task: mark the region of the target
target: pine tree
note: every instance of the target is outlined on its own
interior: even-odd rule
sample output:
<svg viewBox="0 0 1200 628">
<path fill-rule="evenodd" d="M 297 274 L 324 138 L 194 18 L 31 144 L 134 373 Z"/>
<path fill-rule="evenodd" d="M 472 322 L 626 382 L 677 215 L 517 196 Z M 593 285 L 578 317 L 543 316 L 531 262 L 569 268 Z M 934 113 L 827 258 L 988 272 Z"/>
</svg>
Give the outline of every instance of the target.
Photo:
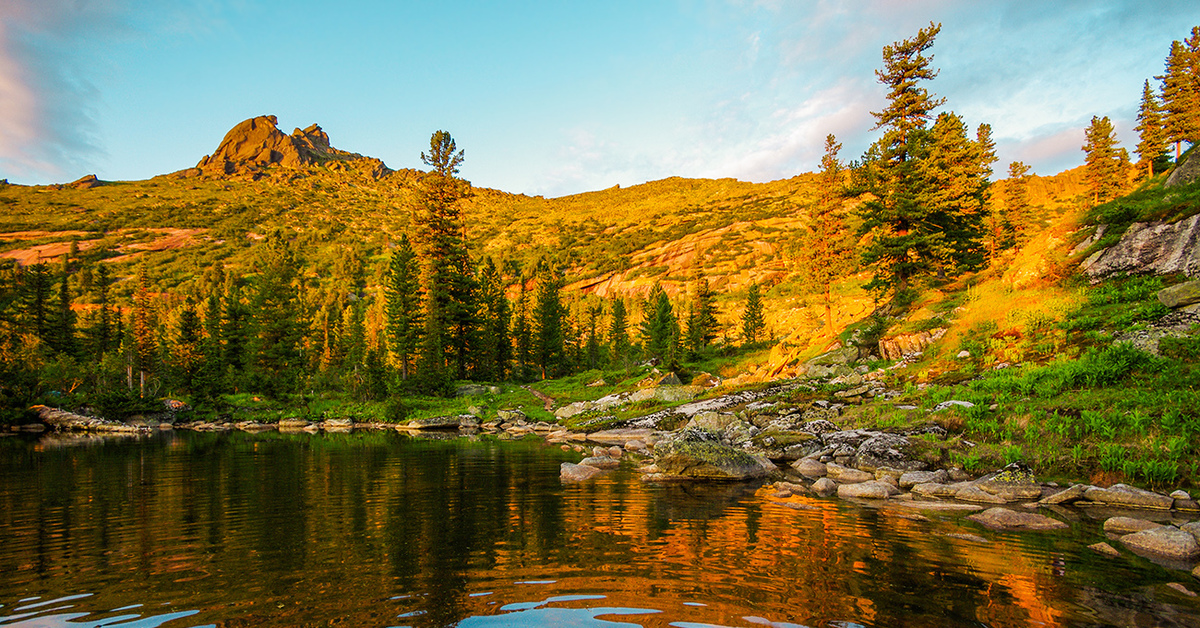
<svg viewBox="0 0 1200 628">
<path fill-rule="evenodd" d="M 195 390 L 194 384 L 197 374 L 201 370 L 203 358 L 202 347 L 202 324 L 193 302 L 189 299 L 180 309 L 170 338 L 171 344 L 169 353 L 174 382 L 181 390 L 191 392 Z"/>
<path fill-rule="evenodd" d="M 419 278 L 419 265 L 407 236 L 403 235 L 389 262 L 386 284 L 387 305 L 386 309 L 388 348 L 400 368 L 402 380 L 408 379 L 420 341 L 422 327 L 422 294 Z"/>
<path fill-rule="evenodd" d="M 224 287 L 223 312 L 219 319 L 220 326 L 219 339 L 219 346 L 222 351 L 222 357 L 220 361 L 224 367 L 225 387 L 234 391 L 240 390 L 244 383 L 247 361 L 247 345 L 249 338 L 249 324 L 250 310 L 242 300 L 243 287 L 241 278 L 228 274 Z"/>
<path fill-rule="evenodd" d="M 970 270 L 982 265 L 984 257 L 980 239 L 992 164 L 995 160 L 994 145 L 990 137 L 990 125 L 980 125 L 975 142 L 967 136 L 966 127 L 959 115 L 950 112 L 939 115 L 928 135 L 928 141 L 922 145 L 920 158 L 916 163 L 921 185 L 917 201 L 928 210 L 927 220 L 941 230 L 943 247 L 938 258 L 941 269 Z"/>
<path fill-rule="evenodd" d="M 464 151 L 458 150 L 452 137 L 444 131 L 437 131 L 431 137 L 429 154 L 421 153 L 422 161 L 433 168 L 421 179 L 420 204 L 415 219 L 423 264 L 421 286 L 425 296 L 424 311 L 424 327 L 420 360 L 422 370 L 442 372 L 452 360 L 459 378 L 465 377 L 476 324 L 474 294 L 476 287 L 461 223 L 459 201 L 469 194 L 468 184 L 455 177 L 464 159 Z"/>
<path fill-rule="evenodd" d="M 1086 142 L 1082 149 L 1086 155 L 1085 159 L 1086 165 L 1085 175 L 1092 197 L 1093 204 L 1103 203 L 1118 196 L 1122 188 L 1123 169 L 1121 156 L 1117 149 L 1114 129 L 1108 117 L 1094 116 L 1086 132 Z"/>
<path fill-rule="evenodd" d="M 603 358 L 603 350 L 598 331 L 599 318 L 603 310 L 602 305 L 595 305 L 586 308 L 587 320 L 585 334 L 586 339 L 584 348 L 583 363 L 587 370 L 597 369 L 601 367 Z"/>
<path fill-rule="evenodd" d="M 743 345 L 752 345 L 758 342 L 765 329 L 765 324 L 759 286 L 753 283 L 748 287 L 746 305 L 741 318 Z"/>
<path fill-rule="evenodd" d="M 1008 185 L 1005 190 L 1005 202 L 1006 208 L 1004 216 L 1007 223 L 1011 226 L 1012 238 L 1015 244 L 1022 245 L 1029 241 L 1032 233 L 1034 217 L 1029 198 L 1029 166 L 1019 161 L 1010 162 L 1008 177 Z"/>
<path fill-rule="evenodd" d="M 98 295 L 98 307 L 97 324 L 93 333 L 93 357 L 99 363 L 112 347 L 112 323 L 113 313 L 110 308 L 110 289 L 112 281 L 108 267 L 103 264 L 99 264 L 96 274 L 96 287 Z"/>
<path fill-rule="evenodd" d="M 811 210 L 810 225 L 799 237 L 794 250 L 802 280 L 822 295 L 822 301 L 825 310 L 826 332 L 833 333 L 833 303 L 831 291 L 832 284 L 852 270 L 854 265 L 855 243 L 841 210 L 842 166 L 838 156 L 841 146 L 832 133 L 826 138 L 824 155 L 821 162 L 822 168 L 819 178 L 819 201 Z"/>
<path fill-rule="evenodd" d="M 866 287 L 899 295 L 906 292 L 912 278 L 935 267 L 948 253 L 945 233 L 932 219 L 933 212 L 919 196 L 926 188 L 918 161 L 928 140 L 925 125 L 944 100 L 932 96 L 919 82 L 934 79 L 938 72 L 931 68 L 932 57 L 924 54 L 932 45 L 941 27 L 932 23 L 914 37 L 883 48 L 884 69 L 875 71 L 878 79 L 889 88 L 887 108 L 873 114 L 877 121 L 876 128 L 885 130 L 875 145 L 878 158 L 872 165 L 876 172 L 876 199 L 863 204 L 860 216 L 863 220 L 860 232 L 871 236 L 862 256 L 864 263 L 876 266 L 876 273 Z"/>
<path fill-rule="evenodd" d="M 1182 42 L 1174 41 L 1167 59 L 1164 75 L 1156 77 L 1161 80 L 1163 120 L 1168 141 L 1175 144 L 1176 160 L 1180 157 L 1182 142 L 1193 144 L 1200 138 L 1200 25 L 1192 29 L 1191 36 Z"/>
<path fill-rule="evenodd" d="M 1145 166 L 1147 179 L 1153 177 L 1155 163 L 1163 160 L 1167 149 L 1168 140 L 1163 121 L 1162 108 L 1147 79 L 1144 84 L 1143 94 L 1137 117 L 1138 123 L 1135 129 L 1139 134 L 1139 142 L 1135 150 L 1139 156 L 1139 165 Z"/>
<path fill-rule="evenodd" d="M 534 341 L 534 357 L 543 379 L 559 376 L 562 372 L 565 360 L 564 311 L 560 298 L 561 280 L 556 269 L 544 263 L 539 263 L 534 311 L 532 318 L 532 329 Z"/>
<path fill-rule="evenodd" d="M 698 276 L 692 283 L 692 298 L 686 323 L 687 348 L 690 355 L 696 356 L 716 338 L 719 326 L 716 316 L 715 296 L 704 277 Z"/>
<path fill-rule="evenodd" d="M 51 286 L 51 281 L 46 264 L 39 259 L 36 263 L 26 266 L 21 274 L 21 284 L 24 295 L 22 309 L 25 313 L 25 330 L 34 334 L 45 344 L 49 345 L 52 332 L 50 322 L 49 305 Z"/>
<path fill-rule="evenodd" d="M 650 294 L 646 304 L 646 316 L 641 325 L 641 334 L 643 339 L 645 355 L 651 358 L 657 358 L 670 369 L 677 365 L 680 336 L 680 328 L 672 305 L 667 294 L 660 284 L 656 284 Z"/>
</svg>

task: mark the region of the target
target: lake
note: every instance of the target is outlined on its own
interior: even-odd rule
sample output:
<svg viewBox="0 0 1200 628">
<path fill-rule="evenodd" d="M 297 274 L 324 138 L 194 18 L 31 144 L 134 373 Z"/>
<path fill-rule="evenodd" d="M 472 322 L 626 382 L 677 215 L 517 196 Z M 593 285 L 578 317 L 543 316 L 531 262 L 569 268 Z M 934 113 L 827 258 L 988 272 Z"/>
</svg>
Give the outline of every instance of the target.
<svg viewBox="0 0 1200 628">
<path fill-rule="evenodd" d="M 630 467 L 582 484 L 562 485 L 558 465 L 580 457 L 539 441 L 501 442 L 486 438 L 418 439 L 391 432 L 300 434 L 193 433 L 180 431 L 133 438 L 0 437 L 0 626 L 26 628 L 248 626 L 619 626 L 736 627 L 1200 625 L 1200 604 L 1166 585 L 1175 581 L 1200 591 L 1190 576 L 1129 554 L 1109 560 L 1085 548 L 1102 537 L 1100 520 L 1075 511 L 1069 530 L 1050 533 L 995 533 L 967 521 L 958 513 L 924 515 L 830 499 L 778 498 L 763 484 L 644 484 Z"/>
</svg>

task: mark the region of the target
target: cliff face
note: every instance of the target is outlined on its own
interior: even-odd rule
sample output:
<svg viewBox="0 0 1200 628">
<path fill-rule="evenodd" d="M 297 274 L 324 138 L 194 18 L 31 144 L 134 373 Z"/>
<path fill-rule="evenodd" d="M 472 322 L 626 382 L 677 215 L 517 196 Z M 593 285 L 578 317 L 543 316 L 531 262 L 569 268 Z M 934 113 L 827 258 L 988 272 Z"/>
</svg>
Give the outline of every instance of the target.
<svg viewBox="0 0 1200 628">
<path fill-rule="evenodd" d="M 379 160 L 332 148 L 329 137 L 316 123 L 304 129 L 297 129 L 289 136 L 278 130 L 276 116 L 259 116 L 241 122 L 228 132 L 214 153 L 200 160 L 193 173 L 216 178 L 241 175 L 256 179 L 266 168 L 277 165 L 286 168 L 296 168 L 333 162 L 366 162 L 367 170 L 377 178 L 391 171 Z"/>
</svg>

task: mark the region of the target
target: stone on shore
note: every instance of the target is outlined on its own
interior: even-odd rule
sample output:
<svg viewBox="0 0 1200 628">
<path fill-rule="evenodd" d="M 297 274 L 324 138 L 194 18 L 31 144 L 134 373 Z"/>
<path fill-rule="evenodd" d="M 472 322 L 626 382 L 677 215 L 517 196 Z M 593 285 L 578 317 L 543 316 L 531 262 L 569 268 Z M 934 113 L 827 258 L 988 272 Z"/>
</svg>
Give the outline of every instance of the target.
<svg viewBox="0 0 1200 628">
<path fill-rule="evenodd" d="M 764 477 L 776 468 L 770 461 L 723 444 L 719 434 L 705 430 L 687 428 L 663 438 L 655 446 L 655 463 L 661 471 L 660 480 L 690 479 L 703 480 L 744 480 Z"/>
<path fill-rule="evenodd" d="M 810 458 L 802 458 L 791 465 L 791 467 L 804 476 L 810 478 L 818 478 L 827 475 L 827 465 L 817 460 Z"/>
<path fill-rule="evenodd" d="M 583 465 L 579 465 L 568 462 L 565 462 L 560 465 L 560 480 L 563 482 L 580 482 L 590 479 L 602 471 L 598 468 L 593 466 Z"/>
<path fill-rule="evenodd" d="M 1065 523 L 1036 513 L 1019 512 L 1003 508 L 995 507 L 978 514 L 970 515 L 967 518 L 991 529 L 1005 531 L 1044 531 L 1062 529 L 1069 527 Z"/>
<path fill-rule="evenodd" d="M 1123 536 L 1119 540 L 1131 549 L 1167 559 L 1182 561 L 1190 561 L 1200 556 L 1200 546 L 1193 535 L 1188 532 L 1172 526 L 1161 526 L 1156 528 L 1145 530 Z"/>
<path fill-rule="evenodd" d="M 1045 497 L 1038 502 L 1041 505 L 1055 505 L 1070 504 L 1085 498 L 1085 494 L 1087 490 L 1094 487 L 1082 484 L 1074 484 L 1068 488 L 1057 493 Z"/>
<path fill-rule="evenodd" d="M 860 483 L 874 480 L 874 474 L 833 463 L 826 464 L 826 476 L 843 484 Z"/>
<path fill-rule="evenodd" d="M 918 484 L 911 487 L 911 492 L 915 495 L 930 498 L 936 498 L 943 499 L 956 497 L 961 487 L 930 482 L 932 483 L 928 483 Z"/>
<path fill-rule="evenodd" d="M 1009 502 L 1005 498 L 983 490 L 979 486 L 969 485 L 959 489 L 954 495 L 956 499 L 973 503 L 996 504 L 1003 504 Z"/>
<path fill-rule="evenodd" d="M 910 489 L 919 484 L 932 483 L 943 484 L 947 482 L 949 478 L 948 473 L 944 470 L 940 469 L 935 471 L 913 471 L 902 474 L 898 479 L 900 489 Z"/>
<path fill-rule="evenodd" d="M 1103 528 L 1106 533 L 1117 535 L 1123 535 L 1161 527 L 1163 525 L 1157 523 L 1141 519 L 1119 516 L 1108 518 L 1103 524 Z"/>
<path fill-rule="evenodd" d="M 828 496 L 837 492 L 838 490 L 838 485 L 832 480 L 826 477 L 822 477 L 815 481 L 810 488 L 815 494 L 822 496 Z"/>
<path fill-rule="evenodd" d="M 837 494 L 839 498 L 846 499 L 850 498 L 867 499 L 875 499 L 880 500 L 887 499 L 893 495 L 893 491 L 899 492 L 898 490 L 885 483 L 872 480 L 864 482 L 851 484 L 843 484 L 837 487 Z"/>
<path fill-rule="evenodd" d="M 607 456 L 594 456 L 588 457 L 582 460 L 578 465 L 594 467 L 598 469 L 616 469 L 620 464 L 618 459 L 605 455 Z"/>
<path fill-rule="evenodd" d="M 1147 509 L 1170 510 L 1174 504 L 1174 500 L 1168 496 L 1122 484 L 1115 484 L 1107 489 L 1095 487 L 1088 489 L 1085 493 L 1086 499 L 1112 506 Z"/>
</svg>

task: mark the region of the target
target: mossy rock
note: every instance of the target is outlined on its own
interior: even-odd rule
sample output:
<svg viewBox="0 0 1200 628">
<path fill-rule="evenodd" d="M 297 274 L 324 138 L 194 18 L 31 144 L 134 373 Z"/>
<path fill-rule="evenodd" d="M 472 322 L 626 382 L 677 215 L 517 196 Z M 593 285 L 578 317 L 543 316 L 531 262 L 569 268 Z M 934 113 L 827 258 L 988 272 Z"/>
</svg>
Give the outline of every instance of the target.
<svg viewBox="0 0 1200 628">
<path fill-rule="evenodd" d="M 774 468 L 769 461 L 723 444 L 719 435 L 708 430 L 694 429 L 685 429 L 672 436 L 659 441 L 655 447 L 656 458 L 655 463 L 660 472 L 660 479 L 735 480 L 744 480 L 764 477 Z"/>
</svg>

